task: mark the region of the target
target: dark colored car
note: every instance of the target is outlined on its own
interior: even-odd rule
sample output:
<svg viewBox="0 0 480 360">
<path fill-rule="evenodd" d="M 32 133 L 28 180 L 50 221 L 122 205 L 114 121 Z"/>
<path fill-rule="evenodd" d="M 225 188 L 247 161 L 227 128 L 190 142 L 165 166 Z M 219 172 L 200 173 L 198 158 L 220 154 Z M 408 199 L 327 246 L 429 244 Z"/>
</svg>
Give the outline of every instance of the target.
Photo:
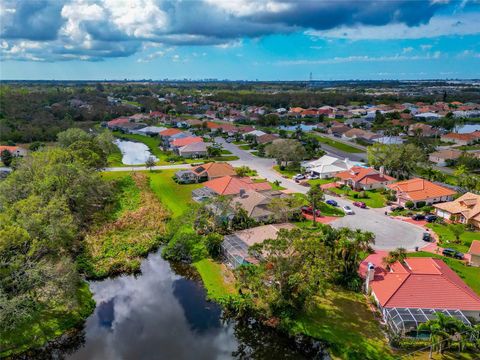
<svg viewBox="0 0 480 360">
<path fill-rule="evenodd" d="M 365 203 L 363 202 L 354 202 L 353 205 L 364 209 L 367 207 Z"/>
<path fill-rule="evenodd" d="M 458 259 L 462 259 L 464 258 L 464 254 L 454 249 L 449 248 L 445 248 L 444 250 L 443 248 L 442 254 L 445 256 L 452 257 Z"/>
<path fill-rule="evenodd" d="M 338 204 L 335 200 L 331 199 L 329 200 L 328 201 L 327 199 L 326 204 L 328 204 L 332 206 L 338 206 Z"/>
<path fill-rule="evenodd" d="M 391 206 L 390 209 L 392 211 L 400 211 L 404 210 L 404 207 L 402 206 Z"/>
<path fill-rule="evenodd" d="M 305 206 L 304 205 L 301 209 L 302 212 L 306 214 L 313 215 L 313 211 L 312 207 Z M 317 209 L 316 212 L 316 216 L 320 216 L 321 214 L 320 210 Z"/>
<path fill-rule="evenodd" d="M 411 216 L 411 219 L 419 221 L 417 220 L 423 220 L 425 219 L 425 215 L 421 214 L 415 214 Z"/>
<path fill-rule="evenodd" d="M 430 233 L 424 232 L 423 235 L 422 239 L 424 240 L 422 241 L 431 242 L 433 241 L 433 239 Z"/>
<path fill-rule="evenodd" d="M 430 223 L 435 221 L 437 218 L 437 216 L 435 215 L 427 215 L 426 217 L 425 215 L 425 220 Z"/>
</svg>

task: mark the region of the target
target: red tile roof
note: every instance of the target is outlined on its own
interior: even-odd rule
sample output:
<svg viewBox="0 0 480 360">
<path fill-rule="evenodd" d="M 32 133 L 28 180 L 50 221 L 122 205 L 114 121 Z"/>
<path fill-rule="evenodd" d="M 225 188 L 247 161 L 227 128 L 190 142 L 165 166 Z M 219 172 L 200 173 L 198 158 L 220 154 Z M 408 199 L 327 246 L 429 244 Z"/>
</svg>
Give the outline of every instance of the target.
<svg viewBox="0 0 480 360">
<path fill-rule="evenodd" d="M 174 139 L 171 144 L 171 145 L 175 147 L 180 147 L 191 144 L 201 142 L 203 142 L 203 139 L 200 137 L 184 137 L 186 138 Z"/>
<path fill-rule="evenodd" d="M 451 196 L 455 194 L 455 191 L 445 187 L 438 185 L 426 180 L 419 178 L 416 178 L 404 181 L 403 181 L 388 185 L 388 187 L 415 201 L 418 201 L 445 196 Z"/>
<path fill-rule="evenodd" d="M 372 168 L 366 168 L 358 166 L 354 166 L 349 170 L 341 172 L 335 175 L 337 177 L 343 180 L 351 180 L 358 183 L 365 184 L 370 184 L 382 182 L 386 182 L 395 180 L 396 179 L 385 174 L 382 174 L 376 170 Z"/>
<path fill-rule="evenodd" d="M 129 118 L 119 117 L 121 118 L 116 118 L 109 121 L 107 123 L 109 126 L 118 125 L 130 122 L 130 120 Z"/>
<path fill-rule="evenodd" d="M 4 151 L 5 150 L 10 151 L 8 152 L 13 153 L 20 149 L 19 148 L 18 146 L 1 146 L 0 144 L 0 153 Z"/>
<path fill-rule="evenodd" d="M 221 128 L 221 125 L 217 124 L 218 123 L 210 122 L 210 121 L 206 123 L 208 124 L 206 124 L 209 129 L 216 129 Z"/>
<path fill-rule="evenodd" d="M 469 250 L 469 254 L 476 255 L 480 255 L 480 241 L 478 240 L 473 240 L 472 242 Z"/>
<path fill-rule="evenodd" d="M 248 190 L 255 190 L 259 191 L 268 190 L 272 190 L 271 185 L 267 182 L 262 182 L 258 183 L 254 182 L 248 177 L 226 176 L 219 178 L 205 182 L 203 185 L 211 189 L 220 195 L 230 195 L 239 194 L 241 189 Z"/>
<path fill-rule="evenodd" d="M 171 136 L 182 132 L 181 130 L 173 128 L 169 128 L 171 129 L 167 129 L 159 133 L 160 136 Z"/>
<path fill-rule="evenodd" d="M 474 311 L 480 311 L 480 297 L 462 281 L 460 277 L 440 259 L 426 258 L 407 258 L 403 265 L 399 262 L 395 263 L 388 272 L 380 267 L 380 271 L 376 270 L 374 279 L 371 283 L 371 289 L 382 307 L 389 308 L 397 307 L 408 308 L 423 308 Z"/>
</svg>

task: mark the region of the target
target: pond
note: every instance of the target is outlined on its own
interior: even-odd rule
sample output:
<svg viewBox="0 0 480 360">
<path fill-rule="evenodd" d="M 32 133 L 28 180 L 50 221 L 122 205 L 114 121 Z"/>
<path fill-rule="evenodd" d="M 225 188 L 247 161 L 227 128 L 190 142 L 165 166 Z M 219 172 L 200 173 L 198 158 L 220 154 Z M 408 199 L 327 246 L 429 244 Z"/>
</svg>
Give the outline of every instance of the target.
<svg viewBox="0 0 480 360">
<path fill-rule="evenodd" d="M 464 124 L 456 127 L 456 131 L 459 133 L 468 133 L 480 130 L 480 124 Z"/>
<path fill-rule="evenodd" d="M 252 320 L 223 319 L 221 308 L 215 303 L 206 300 L 204 288 L 188 265 L 171 265 L 157 252 L 143 261 L 140 275 L 125 276 L 89 283 L 97 305 L 93 314 L 87 319 L 84 329 L 68 346 L 63 345 L 47 352 L 48 356 L 53 358 L 105 360 L 116 359 L 229 359 L 233 358 L 246 359 L 288 359 L 325 358 L 318 343 L 303 338 L 303 342 L 283 335 Z"/>
<path fill-rule="evenodd" d="M 316 129 L 318 127 L 315 125 L 311 125 L 299 124 L 301 125 L 284 126 L 280 126 L 279 129 L 281 130 L 292 131 L 296 131 L 300 126 L 300 129 L 304 132 L 308 132 Z"/>
<path fill-rule="evenodd" d="M 122 154 L 122 163 L 126 165 L 135 165 L 144 164 L 149 157 L 153 157 L 157 161 L 159 160 L 152 155 L 148 147 L 144 144 L 140 142 L 129 141 L 117 139 L 115 142 Z"/>
</svg>

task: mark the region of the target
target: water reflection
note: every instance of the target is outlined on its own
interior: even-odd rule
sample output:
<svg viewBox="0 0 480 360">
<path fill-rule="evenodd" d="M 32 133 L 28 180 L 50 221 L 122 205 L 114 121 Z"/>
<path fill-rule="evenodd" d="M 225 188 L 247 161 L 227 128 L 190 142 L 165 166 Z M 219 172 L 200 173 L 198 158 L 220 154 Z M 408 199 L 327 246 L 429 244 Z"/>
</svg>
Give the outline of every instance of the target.
<svg viewBox="0 0 480 360">
<path fill-rule="evenodd" d="M 149 256 L 142 264 L 142 274 L 135 276 L 126 276 L 90 283 L 97 305 L 95 311 L 87 320 L 83 330 L 42 352 L 28 354 L 26 358 L 51 359 L 87 359 L 91 360 L 130 359 L 172 359 L 176 360 L 189 359 L 201 360 L 206 359 L 300 359 L 327 358 L 322 355 L 321 344 L 314 344 L 308 339 L 291 339 L 251 319 L 239 321 L 222 318 L 221 310 L 218 305 L 205 300 L 205 292 L 192 268 L 181 264 L 175 264 L 172 269 L 169 263 L 162 259 L 159 252 Z"/>
<path fill-rule="evenodd" d="M 148 158 L 152 156 L 152 155 L 148 147 L 144 144 L 140 142 L 127 141 L 118 139 L 114 142 L 119 148 L 122 153 L 122 163 L 128 165 L 133 165 L 144 164 Z M 154 157 L 155 161 L 159 160 L 155 157 Z"/>
</svg>

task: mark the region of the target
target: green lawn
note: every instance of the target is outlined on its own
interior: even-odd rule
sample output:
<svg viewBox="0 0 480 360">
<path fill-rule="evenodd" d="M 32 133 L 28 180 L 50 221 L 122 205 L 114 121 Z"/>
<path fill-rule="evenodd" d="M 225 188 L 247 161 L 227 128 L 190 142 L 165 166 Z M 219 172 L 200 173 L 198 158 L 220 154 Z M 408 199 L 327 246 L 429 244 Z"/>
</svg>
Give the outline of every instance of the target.
<svg viewBox="0 0 480 360">
<path fill-rule="evenodd" d="M 440 241 L 439 246 L 445 247 L 452 248 L 464 253 L 468 252 L 468 251 L 473 240 L 480 240 L 480 232 L 465 231 L 464 233 L 460 235 L 460 243 L 456 243 L 455 235 L 449 229 L 448 225 L 444 225 L 433 223 L 426 225 L 435 232 L 439 237 Z"/>
<path fill-rule="evenodd" d="M 268 179 L 256 178 L 258 179 L 253 179 L 253 182 L 267 182 L 272 186 L 272 190 L 284 190 L 287 188 L 280 186 L 282 185 L 277 185 L 273 182 L 270 182 L 266 180 Z M 249 176 L 251 176 L 250 174 Z"/>
<path fill-rule="evenodd" d="M 244 141 L 233 141 L 233 144 L 238 145 L 243 145 L 247 143 Z"/>
<path fill-rule="evenodd" d="M 445 263 L 461 277 L 465 283 L 473 289 L 476 293 L 480 295 L 480 267 L 466 266 L 464 262 L 462 261 L 440 255 L 434 254 L 427 252 L 420 251 L 418 252 L 413 252 L 408 254 L 408 257 L 430 257 L 442 259 Z"/>
<path fill-rule="evenodd" d="M 331 178 L 327 179 L 320 179 L 308 180 L 308 183 L 312 186 L 317 184 L 322 185 L 334 182 L 335 180 L 334 178 Z"/>
<path fill-rule="evenodd" d="M 344 216 L 345 214 L 339 207 L 335 207 L 325 203 L 326 202 L 321 202 L 318 208 L 324 216 Z"/>
<path fill-rule="evenodd" d="M 67 331 L 73 328 L 81 326 L 86 318 L 92 313 L 95 307 L 95 302 L 92 297 L 88 284 L 82 280 L 77 289 L 77 302 L 70 307 L 56 304 L 52 304 L 51 308 L 45 309 L 39 309 L 37 314 L 25 324 L 18 326 L 13 330 L 6 330 L 0 326 L 0 358 L 6 358 L 12 355 L 21 353 L 31 348 L 38 348 L 50 341 L 59 337 Z"/>
<path fill-rule="evenodd" d="M 224 297 L 237 294 L 234 284 L 234 278 L 232 273 L 222 264 L 207 258 L 194 263 L 194 265 L 201 277 L 209 298 L 213 300 L 224 298 Z"/>
<path fill-rule="evenodd" d="M 339 289 L 327 291 L 325 295 L 317 297 L 317 302 L 307 311 L 292 322 L 289 327 L 293 333 L 302 333 L 327 342 L 332 355 L 342 359 L 394 359 L 386 339 L 380 328 L 378 320 L 374 318 L 373 314 L 367 305 L 365 297 L 361 294 Z"/>
<path fill-rule="evenodd" d="M 300 172 L 300 169 L 296 169 L 292 170 L 285 169 L 281 170 L 280 167 L 281 166 L 276 165 L 272 168 L 279 173 L 284 176 L 286 176 L 289 178 L 291 178 Z"/>
<path fill-rule="evenodd" d="M 250 150 L 251 148 L 252 147 L 248 144 L 244 144 L 246 145 L 240 145 L 239 148 L 243 150 Z"/>
<path fill-rule="evenodd" d="M 321 136 L 322 135 L 317 135 L 316 137 L 319 142 L 333 147 L 339 150 L 350 153 L 363 153 L 364 151 L 360 149 L 341 142 L 339 142 L 329 138 Z"/>
<path fill-rule="evenodd" d="M 119 148 L 115 145 L 115 151 L 108 156 L 107 162 L 109 167 L 115 167 L 128 166 L 124 164 L 123 165 L 122 158 L 123 156 Z"/>
<path fill-rule="evenodd" d="M 337 194 L 342 195 L 346 195 L 347 198 L 353 201 L 360 201 L 365 203 L 368 207 L 373 208 L 381 208 L 385 206 L 385 202 L 386 200 L 382 194 L 378 192 L 374 191 L 365 191 L 367 198 L 354 198 L 353 194 L 358 194 L 360 193 L 346 188 L 331 188 L 329 190 Z"/>
<path fill-rule="evenodd" d="M 259 157 L 259 151 L 251 151 L 250 153 L 251 155 Z"/>
<path fill-rule="evenodd" d="M 232 152 L 228 150 L 224 149 L 222 149 L 221 152 L 222 155 L 232 155 Z"/>
<path fill-rule="evenodd" d="M 191 195 L 191 191 L 196 188 L 202 187 L 202 184 L 177 184 L 172 178 L 177 170 L 158 170 L 147 173 L 150 178 L 150 186 L 160 200 L 172 213 L 172 217 L 177 217 L 187 210 L 192 202 Z"/>
</svg>

